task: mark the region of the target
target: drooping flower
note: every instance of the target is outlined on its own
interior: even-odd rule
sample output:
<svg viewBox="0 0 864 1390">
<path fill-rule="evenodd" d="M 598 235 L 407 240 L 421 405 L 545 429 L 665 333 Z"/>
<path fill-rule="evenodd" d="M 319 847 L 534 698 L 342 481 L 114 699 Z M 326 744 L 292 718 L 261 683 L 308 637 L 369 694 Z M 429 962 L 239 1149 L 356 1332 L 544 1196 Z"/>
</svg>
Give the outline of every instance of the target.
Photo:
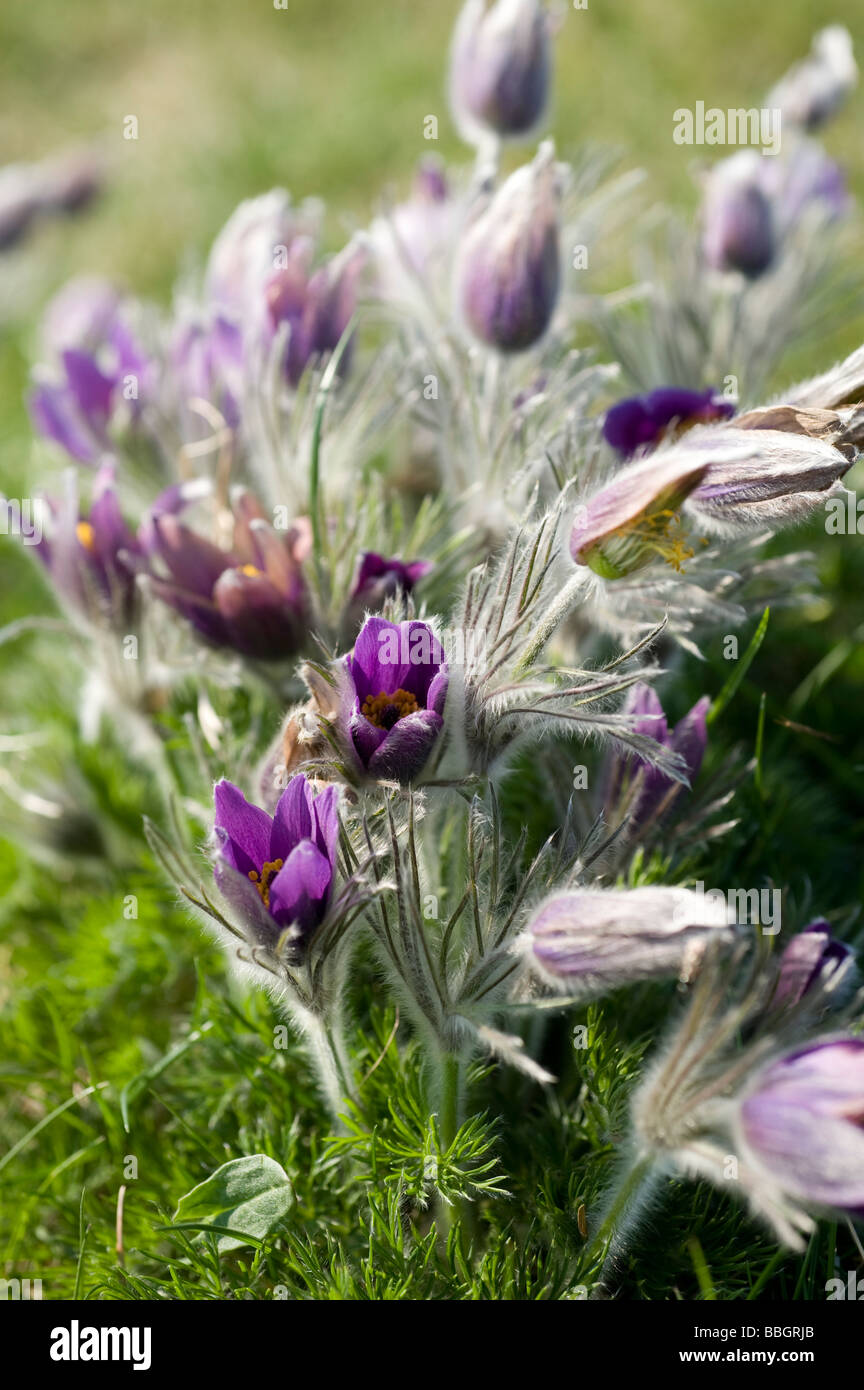
<svg viewBox="0 0 864 1390">
<path fill-rule="evenodd" d="M 663 387 L 644 395 L 625 399 L 610 408 L 603 422 L 603 437 L 618 453 L 627 458 L 656 444 L 671 432 L 677 432 L 698 423 L 731 418 L 735 412 L 735 405 L 710 389 L 702 392 L 676 387 Z"/>
<path fill-rule="evenodd" d="M 560 989 L 582 995 L 607 992 L 633 982 L 655 978 L 688 978 L 697 966 L 706 945 L 732 935 L 725 903 L 687 889 L 647 887 L 630 890 L 577 890 L 551 896 L 540 905 L 519 941 L 539 975 Z"/>
<path fill-rule="evenodd" d="M 775 257 L 777 246 L 774 207 L 764 184 L 764 170 L 767 159 L 754 150 L 742 150 L 714 166 L 707 177 L 702 206 L 702 248 L 706 263 L 717 271 L 737 271 L 750 278 L 758 277 L 769 268 Z"/>
<path fill-rule="evenodd" d="M 843 25 L 832 25 L 818 32 L 814 37 L 810 54 L 785 74 L 768 95 L 765 105 L 781 109 L 784 123 L 810 129 L 821 126 L 838 111 L 857 84 L 858 71 L 854 56 L 851 36 Z"/>
<path fill-rule="evenodd" d="M 69 474 L 65 499 L 49 505 L 50 522 L 48 535 L 40 537 L 35 550 L 45 565 L 61 600 L 89 619 L 100 624 L 106 622 L 118 632 L 126 634 L 133 625 L 137 602 L 136 574 L 144 560 L 142 547 L 123 517 L 114 485 L 113 466 L 103 465 L 95 477 L 92 502 L 87 515 L 81 511 L 75 474 Z"/>
<path fill-rule="evenodd" d="M 35 426 L 43 436 L 52 440 L 79 462 L 94 464 L 112 449 L 109 428 L 119 407 L 123 406 L 132 419 L 138 414 L 143 391 L 148 384 L 151 365 L 129 326 L 127 303 L 111 283 L 93 276 L 71 281 L 48 306 L 42 331 L 50 365 L 36 369 L 28 405 Z"/>
<path fill-rule="evenodd" d="M 272 817 L 248 801 L 236 786 L 224 779 L 216 784 L 214 795 L 216 853 L 213 870 L 220 890 L 252 935 L 261 945 L 272 946 L 287 932 L 291 940 L 303 946 L 325 918 L 332 895 L 339 831 L 338 788 L 331 786 L 316 795 L 307 779 L 301 773 L 293 777 L 280 797 Z"/>
<path fill-rule="evenodd" d="M 225 550 L 181 522 L 176 513 L 185 503 L 172 489 L 168 498 L 158 501 L 142 529 L 152 559 L 148 583 L 153 593 L 187 619 L 207 642 L 259 660 L 276 661 L 295 656 L 307 631 L 307 593 L 301 566 L 311 546 L 308 525 L 300 520 L 289 530 L 280 533 L 270 524 L 255 497 L 243 491 L 233 497 L 233 540 L 230 548 Z M 159 560 L 167 576 L 156 569 L 154 561 Z"/>
<path fill-rule="evenodd" d="M 464 234 L 457 272 L 459 302 L 469 328 L 483 342 L 504 353 L 524 351 L 534 345 L 548 329 L 558 300 L 560 269 L 559 234 L 554 149 L 550 142 L 544 142 L 534 161 L 511 174 Z"/>
<path fill-rule="evenodd" d="M 343 661 L 347 679 L 340 718 L 347 741 L 361 770 L 371 777 L 409 783 L 420 774 L 444 728 L 443 713 L 448 685 L 448 667 L 441 644 L 427 624 L 415 620 L 395 624 L 374 616 L 366 621 L 349 656 Z"/>
<path fill-rule="evenodd" d="M 817 919 L 792 938 L 780 957 L 777 983 L 772 1002 L 777 1007 L 793 1006 L 820 987 L 837 985 L 842 977 L 848 974 L 855 960 L 852 951 L 833 936 L 829 923 L 823 919 Z"/>
<path fill-rule="evenodd" d="M 684 791 L 682 784 L 669 776 L 660 768 L 637 757 L 625 760 L 616 751 L 609 770 L 606 797 L 607 813 L 626 813 L 632 831 L 644 830 L 650 822 L 665 816 Z M 648 736 L 680 756 L 691 784 L 700 770 L 707 743 L 707 714 L 711 701 L 705 696 L 670 730 L 659 698 L 651 686 L 640 682 L 629 691 L 623 711 L 636 717 L 635 732 Z"/>
<path fill-rule="evenodd" d="M 450 84 L 451 109 L 460 132 L 472 143 L 481 143 L 485 137 L 522 137 L 531 132 L 542 118 L 547 104 L 550 80 L 550 44 L 548 19 L 539 0 L 496 0 L 489 6 L 486 0 L 467 0 L 456 23 L 451 51 Z"/>
<path fill-rule="evenodd" d="M 777 528 L 803 519 L 821 506 L 855 459 L 856 447 L 838 447 L 828 439 L 806 431 L 810 423 L 802 417 L 795 426 L 790 410 L 784 428 L 771 428 L 772 423 L 781 423 L 776 408 L 774 418 L 766 417 L 767 428 L 763 428 L 757 412 L 742 423 L 686 435 L 676 451 L 684 457 L 692 450 L 693 458 L 702 460 L 705 474 L 688 495 L 684 510 L 703 527 L 718 534 L 732 534 L 763 527 Z"/>
<path fill-rule="evenodd" d="M 693 553 L 682 534 L 679 511 L 686 498 L 703 480 L 707 465 L 673 449 L 654 458 L 639 461 L 621 469 L 609 483 L 578 508 L 570 536 L 570 551 L 575 564 L 587 566 L 606 579 L 621 578 L 662 558 L 678 568 Z"/>
<path fill-rule="evenodd" d="M 814 1041 L 768 1063 L 757 1074 L 738 1101 L 735 1125 L 741 1155 L 766 1190 L 780 1192 L 784 1198 L 853 1213 L 864 1207 L 864 1041 L 849 1036 Z"/>
</svg>

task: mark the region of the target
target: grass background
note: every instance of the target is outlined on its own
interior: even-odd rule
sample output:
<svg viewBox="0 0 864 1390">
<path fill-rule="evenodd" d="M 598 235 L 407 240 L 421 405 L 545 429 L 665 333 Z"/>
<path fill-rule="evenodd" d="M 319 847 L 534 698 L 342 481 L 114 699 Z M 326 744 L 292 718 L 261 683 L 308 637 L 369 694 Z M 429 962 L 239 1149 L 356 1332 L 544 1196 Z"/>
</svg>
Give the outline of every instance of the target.
<svg viewBox="0 0 864 1390">
<path fill-rule="evenodd" d="M 45 1296 L 269 1297 L 278 1286 L 294 1297 L 542 1297 L 563 1291 L 557 1253 L 578 1242 L 573 1211 L 593 1195 L 615 1125 L 620 1087 L 645 1042 L 638 1003 L 621 1038 L 605 1023 L 602 1043 L 577 1073 L 560 1036 L 562 1084 L 553 1102 L 534 1095 L 517 1078 L 478 1084 L 478 1095 L 498 1112 L 497 1137 L 515 1204 L 500 1203 L 486 1216 L 489 1257 L 478 1272 L 405 1241 L 390 1191 L 399 1164 L 358 1147 L 356 1181 L 326 1159 L 327 1124 L 291 1050 L 274 1052 L 270 1005 L 230 991 L 217 953 L 173 903 L 140 843 L 140 813 L 153 802 L 147 778 L 108 738 L 94 750 L 79 747 L 70 702 L 71 668 L 62 647 L 27 639 L 0 648 L 0 733 L 46 733 L 42 762 L 66 780 L 71 759 L 82 767 L 81 785 L 67 788 L 81 815 L 62 827 L 71 864 L 11 835 L 0 843 L 0 942 L 2 1273 L 42 1277 Z M 0 0 L 0 151 L 5 161 L 39 159 L 75 142 L 97 142 L 110 168 L 107 194 L 85 218 L 54 224 L 0 263 L 0 487 L 26 496 L 32 439 L 22 402 L 35 320 L 48 295 L 73 272 L 112 273 L 142 293 L 165 298 L 185 254 L 201 255 L 236 203 L 275 184 L 328 198 L 331 243 L 366 219 L 383 185 L 405 185 L 424 143 L 423 118 L 439 115 L 439 153 L 461 159 L 444 98 L 445 53 L 456 5 L 399 0 L 289 0 L 285 11 L 266 3 L 70 0 L 65 6 Z M 803 922 L 810 907 L 849 923 L 863 900 L 861 779 L 864 773 L 861 537 L 825 539 L 817 522 L 794 542 L 817 547 L 824 597 L 804 611 L 773 618 L 763 647 L 734 704 L 715 728 L 715 764 L 734 746 L 753 752 L 760 696 L 767 696 L 762 791 L 749 783 L 739 803 L 744 825 L 709 866 L 718 882 L 783 884 Z M 802 0 L 730 0 L 722 6 L 653 0 L 591 0 L 588 11 L 566 11 L 557 47 L 554 128 L 562 153 L 586 139 L 620 147 L 649 174 L 654 195 L 692 204 L 691 152 L 672 144 L 672 112 L 681 105 L 751 106 L 792 60 L 804 55 L 817 25 L 845 21 L 864 50 L 858 0 L 839 0 L 821 13 Z M 839 1242 L 847 1265 L 854 1253 L 844 1234 L 823 1226 L 803 1261 L 782 1256 L 716 1193 L 682 1188 L 674 1194 L 627 1286 L 631 1297 L 820 1297 Z M 228 1156 L 265 1150 L 298 1174 L 297 1199 L 279 1245 L 229 1260 L 160 1230 L 180 1196 Z M 34 565 L 0 537 L 0 622 L 53 607 Z M 388 1105 L 411 1112 L 414 1062 L 391 1052 L 363 1092 L 369 1118 L 387 1122 Z M 826 140 L 864 199 L 863 96 L 857 95 Z M 729 675 L 718 643 L 703 666 L 688 662 L 674 691 L 674 715 Z M 864 339 L 864 323 L 850 319 L 801 366 L 814 371 Z M 130 1155 L 139 1175 L 127 1182 L 122 1259 L 114 1248 L 118 1193 Z M 393 1021 L 384 1015 L 363 1018 L 370 1066 Z M 531 819 L 538 802 L 527 767 L 509 813 Z M 406 1120 L 422 1171 L 423 1120 Z M 94 846 L 92 807 L 101 814 L 108 843 Z M 140 140 L 121 139 L 125 116 L 138 116 Z M 123 918 L 126 895 L 138 896 L 138 919 Z M 422 1178 L 417 1179 L 413 1214 L 422 1208 Z"/>
</svg>

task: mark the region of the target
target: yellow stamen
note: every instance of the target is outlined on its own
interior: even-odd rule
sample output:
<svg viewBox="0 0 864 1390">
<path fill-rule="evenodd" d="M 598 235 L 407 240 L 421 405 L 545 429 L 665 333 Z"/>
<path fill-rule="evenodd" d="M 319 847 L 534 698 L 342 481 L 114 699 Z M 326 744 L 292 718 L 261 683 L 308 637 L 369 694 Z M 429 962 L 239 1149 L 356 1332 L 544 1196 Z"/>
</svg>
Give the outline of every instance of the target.
<svg viewBox="0 0 864 1390">
<path fill-rule="evenodd" d="M 401 719 L 419 710 L 419 706 L 415 696 L 410 692 L 400 688 L 391 693 L 382 691 L 376 696 L 367 696 L 361 707 L 361 713 L 376 727 L 389 730 Z"/>
<path fill-rule="evenodd" d="M 262 575 L 262 571 L 254 565 L 250 563 L 239 566 L 239 573 L 252 578 L 261 577 Z"/>
<path fill-rule="evenodd" d="M 93 527 L 89 522 L 83 521 L 79 521 L 76 526 L 76 535 L 81 546 L 91 554 L 95 553 L 95 531 Z"/>
<path fill-rule="evenodd" d="M 270 893 L 270 882 L 283 866 L 285 862 L 281 857 L 264 863 L 260 874 L 255 869 L 248 871 L 248 877 L 254 884 L 265 906 L 269 907 Z"/>
</svg>

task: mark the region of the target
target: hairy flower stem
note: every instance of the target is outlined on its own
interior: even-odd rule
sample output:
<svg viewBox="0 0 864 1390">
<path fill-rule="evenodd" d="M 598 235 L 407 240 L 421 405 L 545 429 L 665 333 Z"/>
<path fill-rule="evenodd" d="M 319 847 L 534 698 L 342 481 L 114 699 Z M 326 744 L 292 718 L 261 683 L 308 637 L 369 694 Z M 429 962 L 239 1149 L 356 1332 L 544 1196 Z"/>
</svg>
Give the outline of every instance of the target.
<svg viewBox="0 0 864 1390">
<path fill-rule="evenodd" d="M 457 1053 L 442 1051 L 439 1056 L 438 1097 L 438 1125 L 442 1153 L 447 1153 L 458 1133 L 461 1098 L 461 1063 Z M 437 1223 L 444 1244 L 455 1219 L 460 1213 L 461 1204 L 455 1205 L 439 1194 L 437 1205 Z"/>
<path fill-rule="evenodd" d="M 589 1294 L 592 1299 L 602 1299 L 610 1294 L 616 1266 L 629 1244 L 639 1225 L 652 1194 L 664 1175 L 652 1156 L 643 1154 L 635 1157 L 608 1195 L 600 1216 L 598 1228 L 582 1255 L 582 1267 L 587 1270 L 599 1264 L 599 1272 Z"/>
<path fill-rule="evenodd" d="M 311 1010 L 303 1008 L 293 1011 L 293 1015 L 302 1033 L 308 1052 L 317 1072 L 322 1093 L 327 1102 L 332 1117 L 339 1131 L 343 1126 L 342 1118 L 346 1099 L 353 1099 L 355 1094 L 350 1065 L 340 1023 Z"/>
</svg>

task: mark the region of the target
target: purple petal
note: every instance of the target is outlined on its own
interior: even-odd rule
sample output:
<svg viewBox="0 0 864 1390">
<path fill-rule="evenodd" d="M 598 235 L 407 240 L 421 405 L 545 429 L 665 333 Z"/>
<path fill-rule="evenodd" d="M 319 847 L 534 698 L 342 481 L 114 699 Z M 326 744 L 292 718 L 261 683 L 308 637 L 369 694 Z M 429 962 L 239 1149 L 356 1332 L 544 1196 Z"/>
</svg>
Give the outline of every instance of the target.
<svg viewBox="0 0 864 1390">
<path fill-rule="evenodd" d="M 221 844 L 221 853 L 228 863 L 240 872 L 245 874 L 254 869 L 258 874 L 269 857 L 271 837 L 271 819 L 264 811 L 248 802 L 242 792 L 226 779 L 221 779 L 214 788 L 215 818 L 215 827 L 225 831 L 229 838 Z"/>
<path fill-rule="evenodd" d="M 270 911 L 282 928 L 295 923 L 304 933 L 318 925 L 325 911 L 332 881 L 333 870 L 329 860 L 310 840 L 305 840 L 296 846 L 270 885 Z"/>
<path fill-rule="evenodd" d="M 287 860 L 294 848 L 302 841 L 313 838 L 313 819 L 311 811 L 311 789 L 304 774 L 298 774 L 292 778 L 281 795 L 274 814 L 269 852 L 269 859 L 281 858 Z"/>
<path fill-rule="evenodd" d="M 430 710 L 421 710 L 399 720 L 386 735 L 384 740 L 369 760 L 368 769 L 372 776 L 406 782 L 413 780 L 422 770 L 443 727 L 442 717 Z"/>
</svg>

